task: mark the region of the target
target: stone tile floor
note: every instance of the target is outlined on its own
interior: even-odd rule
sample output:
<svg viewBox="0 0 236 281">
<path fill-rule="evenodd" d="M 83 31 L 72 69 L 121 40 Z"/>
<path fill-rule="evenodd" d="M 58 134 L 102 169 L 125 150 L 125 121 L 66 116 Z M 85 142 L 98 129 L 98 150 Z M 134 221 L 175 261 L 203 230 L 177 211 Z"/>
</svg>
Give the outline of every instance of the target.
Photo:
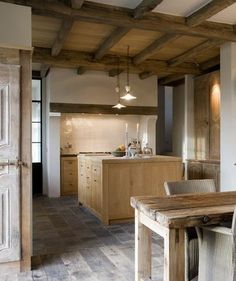
<svg viewBox="0 0 236 281">
<path fill-rule="evenodd" d="M 33 249 L 32 268 L 31 272 L 8 276 L 0 276 L 0 280 L 9 281 L 73 281 L 77 280 L 82 281 L 134 281 L 134 223 L 129 223 L 107 226 L 103 226 L 98 219 L 94 216 L 85 208 L 78 205 L 77 197 L 65 197 L 54 199 L 50 199 L 46 197 L 36 197 L 33 203 Z M 153 236 L 153 280 L 158 281 L 163 280 L 163 240 L 157 236 Z"/>
</svg>

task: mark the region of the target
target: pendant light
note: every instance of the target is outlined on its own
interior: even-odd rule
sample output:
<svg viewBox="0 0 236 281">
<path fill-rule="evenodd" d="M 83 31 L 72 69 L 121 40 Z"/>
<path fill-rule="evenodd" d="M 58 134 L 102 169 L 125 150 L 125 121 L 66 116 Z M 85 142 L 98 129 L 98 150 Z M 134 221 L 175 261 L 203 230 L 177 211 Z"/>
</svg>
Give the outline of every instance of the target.
<svg viewBox="0 0 236 281">
<path fill-rule="evenodd" d="M 115 88 L 115 90 L 118 95 L 118 102 L 117 104 L 112 107 L 114 108 L 121 109 L 126 107 L 126 106 L 121 104 L 120 99 L 120 74 L 119 63 L 119 59 L 118 57 L 117 72 L 117 84 Z"/>
<path fill-rule="evenodd" d="M 129 46 L 127 46 L 127 82 L 125 88 L 125 95 L 120 98 L 126 100 L 132 100 L 137 98 L 135 96 L 131 94 L 131 89 L 129 83 Z"/>
</svg>

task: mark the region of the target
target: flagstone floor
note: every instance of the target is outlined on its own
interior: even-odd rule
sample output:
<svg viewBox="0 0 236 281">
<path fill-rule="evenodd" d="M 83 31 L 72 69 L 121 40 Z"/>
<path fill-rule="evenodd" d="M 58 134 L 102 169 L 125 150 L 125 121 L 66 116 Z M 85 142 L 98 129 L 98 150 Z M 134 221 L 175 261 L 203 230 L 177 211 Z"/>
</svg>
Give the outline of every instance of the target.
<svg viewBox="0 0 236 281">
<path fill-rule="evenodd" d="M 33 203 L 33 248 L 32 271 L 9 276 L 0 276 L 0 280 L 9 281 L 73 281 L 77 280 L 82 281 L 134 281 L 134 223 L 129 223 L 107 226 L 102 225 L 99 220 L 86 209 L 78 205 L 77 197 L 65 197 L 54 199 L 50 199 L 46 197 L 36 197 Z M 157 236 L 153 236 L 153 281 L 163 281 L 163 240 Z"/>
</svg>

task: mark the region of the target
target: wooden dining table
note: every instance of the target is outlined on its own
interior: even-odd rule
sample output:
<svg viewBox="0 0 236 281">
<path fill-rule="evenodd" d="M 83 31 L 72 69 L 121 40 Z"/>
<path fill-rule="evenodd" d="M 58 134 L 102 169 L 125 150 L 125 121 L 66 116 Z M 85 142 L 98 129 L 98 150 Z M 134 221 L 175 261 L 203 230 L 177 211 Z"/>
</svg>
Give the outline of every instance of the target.
<svg viewBox="0 0 236 281">
<path fill-rule="evenodd" d="M 152 232 L 155 232 L 164 238 L 164 281 L 185 281 L 185 232 L 186 228 L 207 225 L 213 225 L 232 220 L 232 216 L 236 205 L 236 192 L 219 192 L 217 193 L 205 193 L 178 195 L 163 197 L 143 196 L 131 197 L 131 205 L 135 210 L 135 281 L 147 280 L 151 280 L 152 271 L 151 268 L 152 262 L 151 258 L 152 248 Z"/>
</svg>

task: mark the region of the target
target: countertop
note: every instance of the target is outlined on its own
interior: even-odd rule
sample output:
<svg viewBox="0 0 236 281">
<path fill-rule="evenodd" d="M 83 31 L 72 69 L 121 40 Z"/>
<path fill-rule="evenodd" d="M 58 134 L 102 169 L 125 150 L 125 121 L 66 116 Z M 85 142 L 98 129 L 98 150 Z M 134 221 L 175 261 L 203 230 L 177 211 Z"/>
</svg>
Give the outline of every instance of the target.
<svg viewBox="0 0 236 281">
<path fill-rule="evenodd" d="M 101 161 L 104 163 L 127 163 L 154 162 L 182 162 L 182 160 L 180 157 L 176 157 L 160 155 L 146 156 L 146 155 L 141 157 L 133 158 L 119 157 L 115 157 L 111 155 L 92 156 L 87 154 L 83 155 L 78 155 L 78 157 L 87 157 L 97 161 Z"/>
</svg>

